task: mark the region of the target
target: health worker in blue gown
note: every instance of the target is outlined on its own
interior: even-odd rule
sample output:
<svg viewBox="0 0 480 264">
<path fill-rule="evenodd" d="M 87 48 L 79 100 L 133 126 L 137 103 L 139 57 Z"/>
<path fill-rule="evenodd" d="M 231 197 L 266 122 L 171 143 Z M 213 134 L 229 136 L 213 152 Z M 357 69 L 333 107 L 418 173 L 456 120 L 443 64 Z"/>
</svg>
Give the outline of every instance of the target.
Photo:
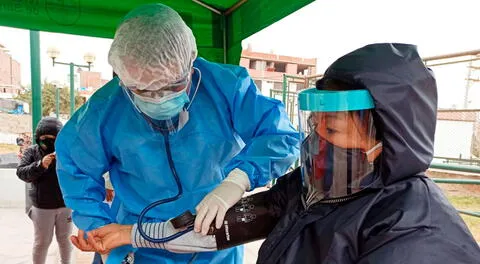
<svg viewBox="0 0 480 264">
<path fill-rule="evenodd" d="M 128 224 L 136 223 L 142 210 L 152 202 L 173 197 L 173 201 L 158 206 L 146 213 L 144 221 L 165 221 L 188 210 L 196 213 L 195 231 L 205 233 L 212 222 L 220 227 L 226 211 L 240 199 L 245 192 L 267 184 L 271 180 L 284 174 L 299 155 L 298 135 L 288 118 L 281 102 L 262 96 L 245 69 L 238 66 L 213 63 L 197 56 L 197 49 L 194 36 L 177 12 L 162 4 L 148 4 L 129 12 L 119 26 L 109 52 L 109 62 L 118 75 L 95 93 L 71 118 L 56 140 L 57 168 L 60 184 L 67 206 L 73 210 L 73 220 L 80 230 L 78 236 L 72 236 L 72 242 L 83 251 L 90 249 L 84 233 L 113 223 Z M 107 263 L 112 263 L 117 256 L 134 255 L 135 263 L 242 263 L 243 249 L 239 247 L 222 251 L 194 254 L 177 254 L 159 249 L 137 249 L 122 247 L 109 252 Z M 108 171 L 115 191 L 114 210 L 104 203 L 105 193 L 103 174 Z"/>
</svg>

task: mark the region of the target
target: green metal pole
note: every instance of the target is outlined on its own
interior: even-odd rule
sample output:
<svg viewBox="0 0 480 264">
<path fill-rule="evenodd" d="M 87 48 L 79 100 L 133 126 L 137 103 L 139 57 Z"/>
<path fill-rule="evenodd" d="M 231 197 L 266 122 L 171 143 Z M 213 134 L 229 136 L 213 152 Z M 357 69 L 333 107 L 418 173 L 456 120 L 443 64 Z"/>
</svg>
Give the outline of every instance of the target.
<svg viewBox="0 0 480 264">
<path fill-rule="evenodd" d="M 41 76 L 40 59 L 40 38 L 39 31 L 34 31 L 30 30 L 30 47 L 31 69 L 31 76 L 32 98 L 32 133 L 34 139 L 35 137 L 35 131 L 36 127 L 42 116 Z"/>
<path fill-rule="evenodd" d="M 284 106 L 286 109 L 287 114 L 288 114 L 287 103 L 287 75 L 283 74 L 283 78 L 282 93 L 282 99 Z M 275 185 L 277 180 L 275 179 L 273 179 L 272 182 L 272 186 Z M 269 92 L 272 94 L 272 91 Z"/>
<path fill-rule="evenodd" d="M 459 213 L 467 215 L 476 217 L 480 218 L 480 212 L 476 212 L 463 210 L 457 210 Z"/>
<path fill-rule="evenodd" d="M 74 64 L 72 63 L 70 63 L 70 117 L 72 117 L 75 110 L 75 103 L 74 78 Z"/>
<path fill-rule="evenodd" d="M 480 166 L 458 165 L 447 164 L 439 163 L 432 163 L 431 165 L 430 163 L 430 168 L 437 169 L 449 170 L 456 171 L 466 172 L 473 173 L 480 173 Z"/>
<path fill-rule="evenodd" d="M 223 51 L 224 63 L 227 64 L 227 15 L 222 15 L 222 19 L 223 37 Z"/>
<path fill-rule="evenodd" d="M 433 181 L 437 183 L 454 184 L 465 184 L 480 185 L 480 180 L 468 179 L 454 179 L 436 178 L 432 178 Z"/>
<path fill-rule="evenodd" d="M 58 120 L 59 116 L 59 96 L 60 98 L 59 93 L 59 89 L 58 87 L 54 87 L 56 88 L 56 116 Z"/>
</svg>

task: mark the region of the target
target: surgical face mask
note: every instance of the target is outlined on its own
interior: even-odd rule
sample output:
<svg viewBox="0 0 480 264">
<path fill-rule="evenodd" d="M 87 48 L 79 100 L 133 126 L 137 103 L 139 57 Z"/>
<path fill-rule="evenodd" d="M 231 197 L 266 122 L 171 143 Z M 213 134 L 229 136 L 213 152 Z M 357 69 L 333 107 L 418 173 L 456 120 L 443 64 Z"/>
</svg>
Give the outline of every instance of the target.
<svg viewBox="0 0 480 264">
<path fill-rule="evenodd" d="M 168 95 L 158 100 L 158 98 L 152 98 L 148 100 L 140 96 L 132 96 L 133 92 L 127 87 L 120 82 L 122 89 L 126 96 L 138 112 L 144 115 L 145 119 L 149 122 L 151 126 L 155 129 L 163 131 L 167 131 L 170 133 L 174 133 L 179 131 L 186 125 L 189 120 L 189 113 L 188 111 L 196 97 L 202 78 L 201 72 L 198 68 L 194 67 L 192 68 L 198 72 L 198 82 L 194 90 L 194 93 L 189 103 L 189 95 L 185 96 L 186 89 L 172 95 Z M 172 101 L 169 107 L 159 109 L 158 105 L 174 99 L 180 101 Z M 149 120 L 150 118 L 162 121 L 160 126 L 151 120 Z M 173 110 L 163 111 L 163 110 L 168 108 Z M 162 115 L 157 114 L 162 111 Z M 167 118 L 165 119 L 155 119 L 157 118 Z M 189 104 L 185 107 L 186 102 Z M 181 100 L 185 103 L 180 103 Z M 170 116 L 170 119 L 165 117 Z M 175 96 L 181 97 L 179 99 Z M 175 105 L 178 107 L 171 107 Z M 139 108 L 141 104 L 142 108 Z"/>
<path fill-rule="evenodd" d="M 381 142 L 370 150 L 366 152 L 359 149 L 346 149 L 338 147 L 321 138 L 317 135 L 313 134 L 304 141 L 302 145 L 302 159 L 304 163 L 303 171 L 304 175 L 304 184 L 307 188 L 307 204 L 312 204 L 321 200 L 343 197 L 356 193 L 366 188 L 374 182 L 375 178 L 373 173 L 374 169 L 374 164 L 368 160 L 368 155 L 372 152 L 381 147 Z"/>
<path fill-rule="evenodd" d="M 42 140 L 39 140 L 39 144 L 42 149 L 48 154 L 55 152 L 55 139 L 51 138 L 46 138 Z"/>
<path fill-rule="evenodd" d="M 185 89 L 174 94 L 172 94 L 163 98 L 157 102 L 150 102 L 142 100 L 141 98 L 134 94 L 134 102 L 138 107 L 141 111 L 153 119 L 158 120 L 165 120 L 170 119 L 174 117 L 180 113 L 186 104 L 190 101 Z"/>
</svg>

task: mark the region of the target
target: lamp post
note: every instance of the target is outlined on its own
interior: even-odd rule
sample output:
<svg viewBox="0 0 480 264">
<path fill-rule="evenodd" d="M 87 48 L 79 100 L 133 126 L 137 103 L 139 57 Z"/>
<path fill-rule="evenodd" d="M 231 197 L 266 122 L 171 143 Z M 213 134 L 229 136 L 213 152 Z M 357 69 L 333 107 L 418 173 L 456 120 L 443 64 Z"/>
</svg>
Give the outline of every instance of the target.
<svg viewBox="0 0 480 264">
<path fill-rule="evenodd" d="M 60 111 L 60 93 L 59 89 L 61 88 L 59 84 L 56 82 L 53 83 L 53 84 L 55 91 L 55 108 L 56 118 L 59 119 Z"/>
<path fill-rule="evenodd" d="M 68 65 L 70 69 L 70 117 L 72 116 L 75 110 L 75 104 L 74 81 L 74 67 L 84 68 L 88 68 L 89 72 L 90 70 L 92 65 L 95 60 L 95 56 L 92 52 L 88 52 L 84 55 L 84 59 L 87 64 L 88 65 L 82 65 L 76 64 L 72 62 L 68 63 L 56 61 L 56 59 L 60 55 L 60 51 L 56 48 L 54 47 L 50 47 L 47 51 L 48 56 L 52 59 L 53 67 L 57 64 L 66 65 Z"/>
</svg>

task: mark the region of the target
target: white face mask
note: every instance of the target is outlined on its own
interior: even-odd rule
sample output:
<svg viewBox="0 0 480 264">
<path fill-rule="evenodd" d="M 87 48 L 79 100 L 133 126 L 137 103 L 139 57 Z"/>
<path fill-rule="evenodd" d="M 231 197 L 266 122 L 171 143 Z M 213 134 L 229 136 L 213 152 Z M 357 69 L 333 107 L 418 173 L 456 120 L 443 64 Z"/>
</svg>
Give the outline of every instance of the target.
<svg viewBox="0 0 480 264">
<path fill-rule="evenodd" d="M 173 130 L 179 131 L 189 120 L 189 115 L 188 111 L 194 100 L 198 91 L 202 78 L 201 71 L 197 68 L 194 67 L 194 70 L 197 70 L 199 74 L 199 78 L 192 100 L 189 100 L 189 97 L 186 92 L 186 89 L 166 96 L 164 98 L 149 100 L 144 100 L 145 98 L 129 92 L 129 89 L 124 86 L 122 86 L 124 92 L 138 112 L 142 113 L 155 120 L 161 120 L 166 121 L 168 127 L 176 127 Z M 178 122 L 176 126 L 173 126 L 172 118 L 178 116 Z M 188 106 L 184 106 L 188 104 Z"/>
<path fill-rule="evenodd" d="M 145 101 L 144 98 L 134 94 L 134 102 L 143 113 L 156 120 L 167 120 L 172 118 L 179 114 L 187 103 L 190 101 L 188 96 L 185 90 L 173 94 L 163 98 L 157 102 L 153 102 Z"/>
</svg>

